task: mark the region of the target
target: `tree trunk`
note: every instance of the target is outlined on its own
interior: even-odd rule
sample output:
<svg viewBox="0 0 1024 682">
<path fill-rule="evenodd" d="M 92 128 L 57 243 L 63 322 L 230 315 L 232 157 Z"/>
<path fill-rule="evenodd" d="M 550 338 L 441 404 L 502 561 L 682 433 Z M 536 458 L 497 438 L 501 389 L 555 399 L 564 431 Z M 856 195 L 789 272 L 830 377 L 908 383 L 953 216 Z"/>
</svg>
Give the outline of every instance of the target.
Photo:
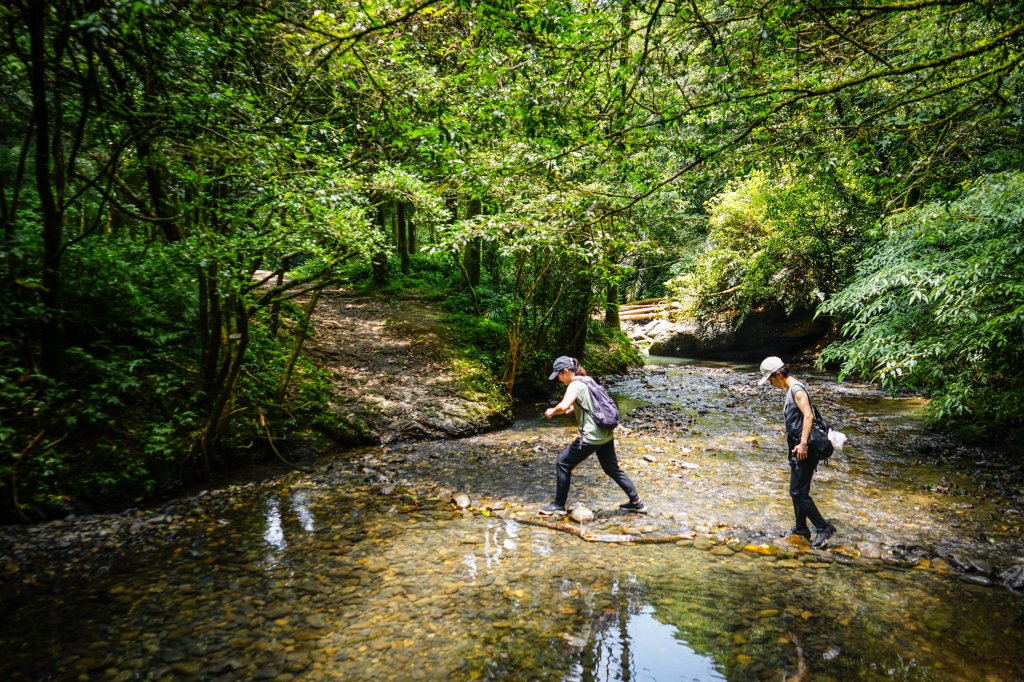
<svg viewBox="0 0 1024 682">
<path fill-rule="evenodd" d="M 144 134 L 139 137 L 138 151 L 145 164 L 145 173 L 153 216 L 158 219 L 165 238 L 169 242 L 175 242 L 179 241 L 184 237 L 177 223 L 173 218 L 173 213 L 168 204 L 160 165 L 155 157 L 154 147 L 150 139 Z M 154 93 L 153 77 L 147 74 L 145 78 L 143 96 L 149 111 L 157 111 L 160 105 Z"/>
<path fill-rule="evenodd" d="M 561 340 L 558 346 L 565 349 L 566 354 L 578 358 L 584 358 L 589 326 L 592 299 L 590 279 L 582 276 L 567 284 L 566 296 L 560 306 L 564 313 Z"/>
<path fill-rule="evenodd" d="M 416 226 L 414 218 L 415 213 L 410 205 L 406 218 L 407 238 L 407 249 L 410 256 L 415 254 L 417 250 L 417 237 Z"/>
<path fill-rule="evenodd" d="M 296 330 L 291 354 L 278 387 L 277 398 L 279 402 L 284 403 L 285 395 L 306 338 L 312 316 L 320 297 L 325 284 L 317 287 L 313 292 L 304 310 L 303 317 Z"/>
<path fill-rule="evenodd" d="M 210 454 L 218 449 L 226 429 L 231 412 L 229 407 L 234 397 L 234 391 L 248 345 L 248 314 L 243 300 L 238 295 L 232 295 L 229 300 L 224 302 L 225 312 L 223 316 L 224 326 L 217 332 L 224 337 L 224 344 L 214 380 L 206 395 L 206 422 L 198 443 L 201 454 L 204 474 L 208 481 L 211 476 Z"/>
<path fill-rule="evenodd" d="M 617 328 L 620 326 L 619 307 L 619 297 L 618 284 L 613 282 L 607 285 L 606 292 L 606 303 L 604 325 L 610 328 Z"/>
<path fill-rule="evenodd" d="M 390 275 L 388 257 L 386 251 L 382 250 L 372 256 L 371 261 L 372 275 L 374 284 L 378 287 L 382 287 L 387 284 Z M 382 235 L 387 235 L 387 209 L 383 200 L 378 200 L 377 204 L 376 219 L 376 223 Z"/>
<path fill-rule="evenodd" d="M 3 226 L 3 247 L 6 257 L 6 280 L 3 287 L 10 304 L 15 302 L 21 297 L 17 284 L 20 259 L 14 247 L 18 206 L 24 181 L 28 155 L 31 151 L 34 127 L 30 121 L 22 143 L 14 175 L 9 184 L 5 174 L 0 171 L 0 222 Z"/>
<path fill-rule="evenodd" d="M 407 276 L 410 272 L 409 245 L 405 202 L 400 201 L 396 201 L 395 220 L 397 243 L 397 248 L 399 255 L 401 272 Z"/>
<path fill-rule="evenodd" d="M 583 358 L 585 355 L 585 351 L 588 335 L 589 311 L 589 296 L 585 304 L 576 310 L 570 321 L 569 328 L 573 333 L 566 346 L 569 355 L 576 358 Z"/>
<path fill-rule="evenodd" d="M 199 330 L 200 334 L 201 400 L 205 403 L 213 390 L 221 351 L 221 340 L 222 316 L 216 266 L 212 264 L 200 268 L 198 274 L 199 300 Z"/>
<path fill-rule="evenodd" d="M 275 297 L 271 304 L 269 329 L 272 336 L 276 338 L 280 327 L 280 319 L 281 301 L 280 297 Z M 288 260 L 286 256 L 282 261 L 275 278 L 275 288 L 279 289 L 284 283 L 285 272 L 288 268 Z"/>
<path fill-rule="evenodd" d="M 478 237 L 470 240 L 465 247 L 463 257 L 463 265 L 466 275 L 468 285 L 472 288 L 476 287 L 480 284 L 481 264 L 481 258 L 482 240 Z M 467 219 L 473 218 L 481 213 L 481 201 L 478 199 L 471 199 L 467 208 Z"/>
<path fill-rule="evenodd" d="M 61 255 L 63 242 L 62 221 L 54 193 L 54 186 L 51 176 L 51 132 L 59 136 L 59 130 L 51 130 L 51 125 L 58 126 L 57 120 L 59 113 L 52 120 L 48 105 L 45 51 L 45 29 L 46 3 L 41 0 L 28 3 L 27 19 L 30 37 L 30 80 L 32 95 L 32 123 L 35 128 L 35 176 L 42 217 L 43 247 L 42 262 L 42 302 L 46 310 L 40 336 L 42 372 L 52 377 L 62 376 L 64 361 Z"/>
<path fill-rule="evenodd" d="M 494 240 L 486 241 L 483 247 L 483 270 L 490 278 L 493 288 L 500 288 L 501 276 L 499 258 L 498 242 Z"/>
</svg>

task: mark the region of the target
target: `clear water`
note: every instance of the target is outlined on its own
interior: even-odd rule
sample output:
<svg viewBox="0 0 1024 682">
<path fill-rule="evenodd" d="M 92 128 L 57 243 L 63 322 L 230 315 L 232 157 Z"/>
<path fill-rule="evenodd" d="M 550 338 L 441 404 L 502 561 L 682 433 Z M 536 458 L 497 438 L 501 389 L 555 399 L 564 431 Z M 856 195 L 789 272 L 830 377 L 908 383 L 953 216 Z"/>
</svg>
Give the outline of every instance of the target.
<svg viewBox="0 0 1024 682">
<path fill-rule="evenodd" d="M 622 495 L 590 460 L 577 468 L 570 503 L 585 503 L 599 514 L 590 532 L 683 540 L 648 544 L 588 542 L 575 535 L 525 523 L 552 493 L 554 457 L 573 435 L 568 420 L 521 419 L 513 429 L 469 439 L 344 453 L 311 474 L 291 474 L 265 484 L 241 486 L 152 513 L 175 514 L 174 532 L 148 542 L 146 552 L 111 553 L 103 575 L 86 576 L 48 565 L 33 579 L 5 587 L 0 639 L 0 677 L 15 680 L 546 680 L 583 681 L 690 680 L 1024 680 L 1024 605 L 1017 593 L 962 581 L 941 558 L 951 553 L 999 564 L 1023 556 L 1019 518 L 991 513 L 1008 505 L 981 481 L 934 463 L 913 465 L 902 447 L 920 428 L 907 403 L 881 397 L 868 387 L 836 390 L 826 396 L 826 376 L 815 395 L 835 409 L 856 446 L 817 477 L 813 491 L 822 509 L 840 528 L 837 545 L 827 552 L 787 551 L 776 536 L 791 523 L 778 424 L 782 396 L 753 386 L 754 367 L 673 363 L 618 384 L 616 391 L 651 422 L 619 438 L 619 457 L 652 509 L 646 516 L 617 514 Z M 928 559 L 864 558 L 868 548 L 926 547 Z M 79 553 L 93 550 L 69 522 L 65 541 Z M 963 495 L 938 494 L 927 482 L 944 479 L 962 487 Z M 449 501 L 454 492 L 468 493 L 472 507 L 462 511 Z"/>
</svg>

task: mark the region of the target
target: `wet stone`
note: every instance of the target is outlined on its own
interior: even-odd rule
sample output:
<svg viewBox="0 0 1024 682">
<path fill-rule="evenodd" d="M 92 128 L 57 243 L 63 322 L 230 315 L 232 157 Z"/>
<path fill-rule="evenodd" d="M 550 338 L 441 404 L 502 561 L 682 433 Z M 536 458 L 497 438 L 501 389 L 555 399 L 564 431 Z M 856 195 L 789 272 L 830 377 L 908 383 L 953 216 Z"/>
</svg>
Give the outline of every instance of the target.
<svg viewBox="0 0 1024 682">
<path fill-rule="evenodd" d="M 593 521 L 595 517 L 594 512 L 588 508 L 583 506 L 577 506 L 570 512 L 569 517 L 577 523 L 587 523 Z"/>
<path fill-rule="evenodd" d="M 199 674 L 202 668 L 198 663 L 180 662 L 172 665 L 172 669 L 176 674 L 190 676 Z"/>
<path fill-rule="evenodd" d="M 1009 568 L 999 573 L 999 580 L 1001 584 L 1008 588 L 1015 590 L 1020 590 L 1024 589 L 1024 565 L 1017 565 Z"/>
<path fill-rule="evenodd" d="M 964 582 L 982 586 L 990 586 L 994 583 L 992 580 L 984 576 L 978 575 L 961 575 L 959 579 Z"/>
<path fill-rule="evenodd" d="M 810 542 L 804 537 L 797 535 L 789 535 L 782 539 L 783 545 L 790 548 L 806 549 L 810 549 Z"/>
<path fill-rule="evenodd" d="M 856 548 L 860 551 L 862 557 L 868 559 L 877 559 L 882 557 L 882 549 L 879 545 L 872 543 L 859 543 Z"/>
<path fill-rule="evenodd" d="M 802 568 L 804 564 L 800 561 L 795 559 L 783 559 L 775 562 L 774 566 L 779 568 L 790 569 L 797 569 Z"/>
</svg>

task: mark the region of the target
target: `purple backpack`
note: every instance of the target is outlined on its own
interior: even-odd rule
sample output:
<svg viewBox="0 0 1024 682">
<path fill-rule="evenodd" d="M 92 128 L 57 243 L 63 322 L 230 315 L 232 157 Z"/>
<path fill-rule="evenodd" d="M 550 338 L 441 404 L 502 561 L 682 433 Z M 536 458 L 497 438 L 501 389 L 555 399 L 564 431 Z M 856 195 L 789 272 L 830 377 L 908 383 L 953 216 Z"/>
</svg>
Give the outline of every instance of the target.
<svg viewBox="0 0 1024 682">
<path fill-rule="evenodd" d="M 589 390 L 593 407 L 592 415 L 596 423 L 600 428 L 610 430 L 615 428 L 620 422 L 620 415 L 617 405 L 605 388 L 589 377 L 580 377 L 576 380 L 584 381 Z"/>
</svg>

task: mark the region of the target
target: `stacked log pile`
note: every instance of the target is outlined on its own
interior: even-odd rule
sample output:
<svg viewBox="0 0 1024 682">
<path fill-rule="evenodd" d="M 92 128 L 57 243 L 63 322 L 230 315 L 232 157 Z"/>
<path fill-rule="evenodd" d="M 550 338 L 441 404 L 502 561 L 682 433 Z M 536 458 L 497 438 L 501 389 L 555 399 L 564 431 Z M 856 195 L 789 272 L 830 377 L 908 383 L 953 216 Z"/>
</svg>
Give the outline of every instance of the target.
<svg viewBox="0 0 1024 682">
<path fill-rule="evenodd" d="M 631 304 L 621 305 L 619 308 L 619 317 L 620 321 L 643 321 L 653 319 L 663 312 L 670 308 L 670 303 L 668 299 L 657 299 Z"/>
</svg>

